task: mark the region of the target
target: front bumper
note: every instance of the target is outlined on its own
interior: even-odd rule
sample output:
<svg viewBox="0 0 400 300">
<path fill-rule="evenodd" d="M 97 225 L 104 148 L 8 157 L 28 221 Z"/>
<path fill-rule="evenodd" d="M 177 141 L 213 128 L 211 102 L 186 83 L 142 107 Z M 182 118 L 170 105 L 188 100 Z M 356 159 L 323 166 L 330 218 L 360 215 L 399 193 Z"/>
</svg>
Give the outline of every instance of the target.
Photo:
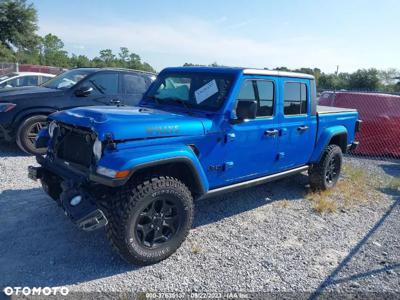
<svg viewBox="0 0 400 300">
<path fill-rule="evenodd" d="M 91 171 L 81 171 L 77 168 L 71 167 L 71 164 L 61 161 L 56 162 L 50 161 L 44 156 L 36 156 L 37 162 L 41 165 L 43 169 L 48 171 L 60 177 L 65 180 L 72 180 L 77 182 L 86 183 L 97 183 L 105 186 L 112 187 L 116 187 L 121 186 L 125 184 L 129 178 L 115 179 L 100 175 L 95 173 Z"/>
<path fill-rule="evenodd" d="M 45 186 L 46 178 L 51 178 L 55 176 L 59 179 L 57 185 L 62 190 L 57 200 L 59 204 L 63 209 L 65 213 L 77 226 L 86 231 L 91 231 L 107 225 L 108 221 L 102 209 L 100 209 L 92 192 L 95 191 L 92 185 L 87 182 L 87 178 L 83 174 L 79 174 L 65 168 L 55 167 L 53 164 L 49 169 L 46 160 L 42 161 L 44 158 L 38 158 L 37 161 L 43 163 L 41 167 L 28 166 L 28 177 L 33 180 L 41 179 Z M 79 198 L 78 202 L 73 200 Z"/>
</svg>

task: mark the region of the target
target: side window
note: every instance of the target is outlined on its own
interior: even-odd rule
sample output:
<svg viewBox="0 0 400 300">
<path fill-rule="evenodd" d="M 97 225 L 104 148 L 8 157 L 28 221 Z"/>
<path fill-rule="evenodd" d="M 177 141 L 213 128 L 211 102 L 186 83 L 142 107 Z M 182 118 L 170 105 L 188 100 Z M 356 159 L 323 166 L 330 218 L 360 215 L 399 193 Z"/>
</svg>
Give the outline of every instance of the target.
<svg viewBox="0 0 400 300">
<path fill-rule="evenodd" d="M 237 100 L 246 101 L 257 101 L 257 117 L 265 117 L 273 115 L 274 95 L 274 84 L 272 81 L 262 80 L 245 80 L 242 85 Z"/>
<path fill-rule="evenodd" d="M 264 80 L 257 80 L 256 83 L 259 98 L 257 116 L 271 116 L 273 115 L 274 93 L 274 86 L 273 82 Z"/>
<path fill-rule="evenodd" d="M 45 76 L 41 76 L 41 83 L 44 83 L 51 79 L 52 77 Z"/>
<path fill-rule="evenodd" d="M 123 80 L 124 94 L 140 94 L 145 93 L 149 85 L 146 81 L 146 80 L 143 76 L 134 74 L 123 74 Z"/>
<path fill-rule="evenodd" d="M 25 76 L 21 78 L 20 79 L 20 85 L 18 86 L 37 86 L 39 84 L 38 80 L 38 76 Z"/>
<path fill-rule="evenodd" d="M 92 87 L 93 88 L 92 95 L 113 95 L 118 94 L 118 73 L 100 73 L 94 75 L 87 80 L 84 81 L 83 85 Z"/>
<path fill-rule="evenodd" d="M 255 95 L 255 91 L 253 83 L 253 80 L 245 80 L 242 85 L 238 96 L 237 99 L 243 101 L 243 100 L 252 101 L 257 100 Z"/>
<path fill-rule="evenodd" d="M 12 79 L 5 82 L 5 86 L 10 87 L 17 87 L 21 85 L 19 85 L 21 78 L 14 78 L 16 79 Z"/>
<path fill-rule="evenodd" d="M 284 85 L 284 115 L 292 115 L 307 114 L 307 91 L 305 83 L 295 82 L 286 82 Z"/>
</svg>

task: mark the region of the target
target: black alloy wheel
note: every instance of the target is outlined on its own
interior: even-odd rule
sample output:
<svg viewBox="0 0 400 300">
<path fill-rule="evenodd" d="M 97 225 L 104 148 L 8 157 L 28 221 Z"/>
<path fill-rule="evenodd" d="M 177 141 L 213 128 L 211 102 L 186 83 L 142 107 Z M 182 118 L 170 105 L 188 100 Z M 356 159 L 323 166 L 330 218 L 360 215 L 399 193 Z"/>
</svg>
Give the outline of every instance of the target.
<svg viewBox="0 0 400 300">
<path fill-rule="evenodd" d="M 327 183 L 330 184 L 331 184 L 337 181 L 338 178 L 340 173 L 341 162 L 340 157 L 338 157 L 337 155 L 332 157 L 331 158 L 328 163 L 328 165 L 326 171 L 326 175 L 325 175 Z"/>
<path fill-rule="evenodd" d="M 140 214 L 135 226 L 136 237 L 141 245 L 144 247 L 152 249 L 156 248 L 171 240 L 180 228 L 182 223 L 180 209 L 179 204 L 175 202 L 173 197 L 168 199 L 156 199 L 149 204 Z"/>
</svg>

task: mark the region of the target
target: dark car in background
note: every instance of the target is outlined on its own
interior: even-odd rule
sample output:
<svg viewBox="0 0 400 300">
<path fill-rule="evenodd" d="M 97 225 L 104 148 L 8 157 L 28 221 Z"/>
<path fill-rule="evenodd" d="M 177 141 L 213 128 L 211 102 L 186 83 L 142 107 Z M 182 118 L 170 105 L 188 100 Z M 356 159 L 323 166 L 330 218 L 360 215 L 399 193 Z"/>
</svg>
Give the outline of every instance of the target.
<svg viewBox="0 0 400 300">
<path fill-rule="evenodd" d="M 362 130 L 358 132 L 356 138 L 361 144 L 352 152 L 356 154 L 378 156 L 385 156 L 400 157 L 400 95 L 387 94 L 383 93 L 360 92 L 340 91 L 338 92 L 323 92 L 318 100 L 320 105 L 357 109 L 359 113 L 359 118 L 363 121 L 362 126 Z"/>
<path fill-rule="evenodd" d="M 46 125 L 47 116 L 54 112 L 80 106 L 113 105 L 136 105 L 155 78 L 155 74 L 147 72 L 125 69 L 103 68 L 77 68 L 65 72 L 39 86 L 31 87 L 7 88 L 0 90 L 0 138 L 7 141 L 16 141 L 18 145 L 23 151 L 34 154 L 43 154 L 46 149 L 36 149 L 35 144 L 36 136 L 42 127 Z"/>
</svg>

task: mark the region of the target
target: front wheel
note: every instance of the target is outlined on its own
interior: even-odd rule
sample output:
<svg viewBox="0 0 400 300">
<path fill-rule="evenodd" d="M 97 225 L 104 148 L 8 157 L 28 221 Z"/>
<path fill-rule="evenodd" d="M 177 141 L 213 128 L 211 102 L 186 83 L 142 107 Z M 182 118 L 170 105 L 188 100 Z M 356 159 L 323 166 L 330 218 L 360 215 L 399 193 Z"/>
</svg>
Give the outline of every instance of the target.
<svg viewBox="0 0 400 300">
<path fill-rule="evenodd" d="M 192 224 L 193 216 L 193 198 L 188 188 L 176 178 L 159 176 L 138 184 L 129 184 L 117 192 L 108 211 L 109 217 L 109 222 L 106 228 L 107 235 L 111 244 L 125 261 L 139 265 L 146 265 L 158 262 L 168 257 L 176 251 L 187 236 Z"/>
<path fill-rule="evenodd" d="M 35 144 L 36 138 L 39 132 L 42 128 L 47 126 L 47 116 L 43 115 L 37 115 L 26 118 L 22 123 L 17 130 L 16 141 L 20 149 L 27 153 L 37 155 L 41 155 L 46 153 L 46 148 L 36 148 Z"/>
<path fill-rule="evenodd" d="M 335 186 L 339 178 L 341 170 L 342 164 L 342 159 L 343 155 L 340 147 L 336 145 L 329 145 L 325 150 L 320 160 L 317 164 L 312 165 L 309 171 L 310 185 L 312 189 L 317 190 L 325 190 L 331 188 Z"/>
</svg>

